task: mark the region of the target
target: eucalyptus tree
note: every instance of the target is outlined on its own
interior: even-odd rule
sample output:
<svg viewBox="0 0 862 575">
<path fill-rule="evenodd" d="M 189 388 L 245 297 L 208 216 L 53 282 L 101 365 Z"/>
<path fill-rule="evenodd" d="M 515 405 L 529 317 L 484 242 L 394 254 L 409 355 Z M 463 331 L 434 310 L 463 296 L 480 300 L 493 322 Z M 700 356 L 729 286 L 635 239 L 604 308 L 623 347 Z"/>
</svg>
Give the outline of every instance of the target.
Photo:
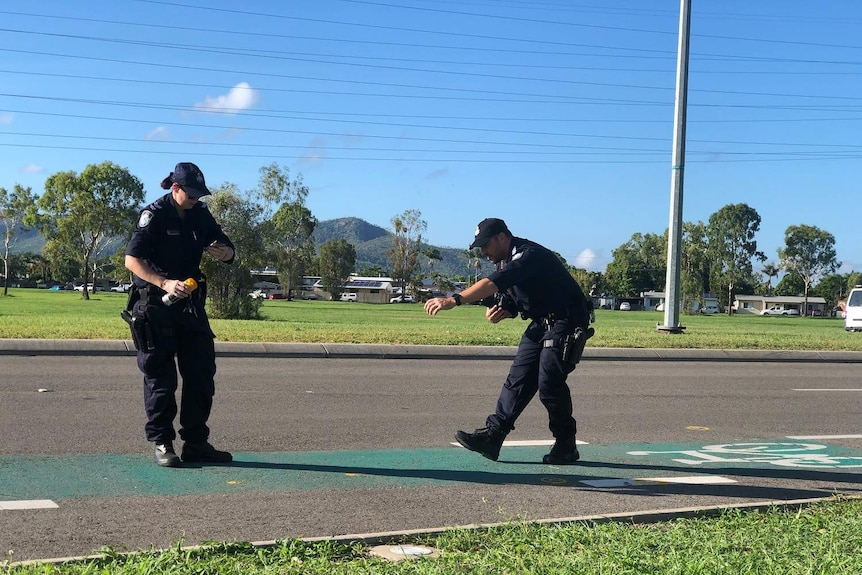
<svg viewBox="0 0 862 575">
<path fill-rule="evenodd" d="M 315 245 L 312 235 L 318 222 L 305 203 L 310 190 L 304 185 L 301 174 L 291 180 L 288 168 L 282 168 L 276 163 L 260 168 L 260 176 L 257 193 L 261 196 L 263 209 L 262 219 L 264 223 L 262 230 L 268 247 L 273 255 L 283 291 L 289 296 L 293 286 L 301 284 L 303 275 L 312 266 L 315 255 Z"/>
<path fill-rule="evenodd" d="M 419 258 L 422 248 L 423 235 L 427 228 L 427 223 L 422 219 L 420 210 L 407 210 L 401 214 L 394 216 L 391 220 L 393 237 L 392 238 L 392 246 L 389 251 L 389 261 L 392 266 L 393 281 L 401 288 L 401 294 L 406 293 L 406 288 L 411 282 L 414 276 L 419 270 L 421 263 Z"/>
<path fill-rule="evenodd" d="M 340 238 L 327 241 L 321 245 L 318 263 L 318 270 L 321 277 L 321 283 L 324 290 L 331 294 L 334 300 L 339 296 L 341 288 L 349 279 L 355 267 L 356 254 L 355 247 L 345 239 Z"/>
<path fill-rule="evenodd" d="M 8 286 L 10 274 L 10 265 L 11 259 L 10 250 L 14 243 L 15 235 L 19 230 L 19 226 L 23 225 L 24 219 L 28 212 L 34 210 L 36 198 L 29 187 L 25 188 L 16 183 L 11 193 L 4 188 L 0 188 L 0 221 L 4 226 L 4 247 L 2 255 L 4 270 L 3 296 L 8 295 Z"/>
<path fill-rule="evenodd" d="M 666 278 L 666 265 L 667 241 L 666 234 L 662 236 L 650 233 L 643 234 L 635 233 L 627 242 L 612 251 L 612 260 L 606 268 L 605 278 L 607 283 L 616 296 L 636 296 L 640 291 L 651 290 L 663 290 Z"/>
<path fill-rule="evenodd" d="M 840 266 L 835 248 L 835 239 L 833 235 L 815 226 L 802 224 L 788 227 L 785 232 L 785 247 L 779 250 L 779 255 L 782 267 L 790 273 L 798 275 L 804 283 L 804 313 L 808 312 L 808 295 L 811 284 L 817 278 L 835 271 Z"/>
<path fill-rule="evenodd" d="M 727 204 L 709 217 L 707 230 L 708 244 L 708 253 L 711 263 L 711 282 L 724 289 L 727 299 L 724 303 L 729 316 L 732 312 L 734 289 L 739 285 L 751 282 L 753 274 L 753 259 L 765 262 L 766 256 L 758 250 L 755 236 L 760 227 L 761 219 L 757 211 L 746 204 Z"/>
<path fill-rule="evenodd" d="M 683 298 L 684 306 L 688 311 L 694 311 L 694 301 L 703 306 L 703 297 L 705 293 L 710 291 L 709 274 L 709 260 L 707 252 L 708 241 L 706 225 L 700 221 L 696 223 L 684 222 L 681 246 L 680 269 L 680 280 L 681 294 Z"/>
<path fill-rule="evenodd" d="M 261 300 L 249 297 L 254 281 L 250 270 L 264 265 L 266 252 L 261 226 L 262 206 L 256 201 L 253 193 L 240 193 L 234 184 L 227 183 L 210 188 L 212 194 L 204 199 L 207 207 L 235 246 L 235 259 L 231 266 L 218 262 L 205 253 L 201 261 L 201 270 L 207 278 L 208 308 L 210 317 L 226 319 L 259 319 Z"/>
<path fill-rule="evenodd" d="M 28 221 L 38 226 L 46 241 L 46 248 L 60 254 L 74 254 L 79 264 L 84 287 L 82 298 L 89 299 L 87 286 L 90 281 L 91 261 L 107 258 L 109 249 L 118 237 L 128 237 L 144 197 L 144 187 L 140 180 L 124 168 L 107 161 L 97 165 L 87 165 L 79 175 L 73 171 L 57 172 L 46 180 L 44 194 L 36 201 L 39 212 L 32 214 Z"/>
<path fill-rule="evenodd" d="M 428 269 L 427 276 L 431 277 L 435 274 L 433 273 L 435 264 L 443 260 L 443 256 L 438 248 L 431 246 L 426 246 L 422 249 L 422 253 L 425 258 Z"/>
</svg>

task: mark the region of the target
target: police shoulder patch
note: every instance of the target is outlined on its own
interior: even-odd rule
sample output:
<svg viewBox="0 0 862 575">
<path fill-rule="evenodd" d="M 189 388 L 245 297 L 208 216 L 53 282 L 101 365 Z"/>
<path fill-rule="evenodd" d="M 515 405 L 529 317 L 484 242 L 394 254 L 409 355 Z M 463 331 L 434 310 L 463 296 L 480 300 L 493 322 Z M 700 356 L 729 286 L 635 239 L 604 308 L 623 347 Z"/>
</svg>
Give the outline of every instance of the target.
<svg viewBox="0 0 862 575">
<path fill-rule="evenodd" d="M 138 227 L 142 228 L 147 227 L 151 220 L 152 220 L 153 214 L 150 210 L 145 210 L 141 212 L 138 222 Z"/>
</svg>

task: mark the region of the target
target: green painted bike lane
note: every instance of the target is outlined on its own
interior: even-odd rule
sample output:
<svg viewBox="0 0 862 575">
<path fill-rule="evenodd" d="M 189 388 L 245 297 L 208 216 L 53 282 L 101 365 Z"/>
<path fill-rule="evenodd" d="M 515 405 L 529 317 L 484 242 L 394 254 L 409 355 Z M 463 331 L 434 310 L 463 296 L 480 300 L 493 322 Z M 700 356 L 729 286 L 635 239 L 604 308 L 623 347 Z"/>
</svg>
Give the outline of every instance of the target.
<svg viewBox="0 0 862 575">
<path fill-rule="evenodd" d="M 101 454 L 0 456 L 0 501 L 44 499 L 57 500 L 67 499 L 357 489 L 451 485 L 462 483 L 501 485 L 595 486 L 614 480 L 678 481 L 687 477 L 709 477 L 740 473 L 751 477 L 792 476 L 795 471 L 862 473 L 862 451 L 818 442 L 802 442 L 783 439 L 731 444 L 673 443 L 590 445 L 580 446 L 582 462 L 572 466 L 551 466 L 538 463 L 548 447 L 504 447 L 498 463 L 457 447 L 411 449 L 308 452 L 235 452 L 233 463 L 225 465 L 190 465 L 180 468 L 162 468 L 155 465 L 150 456 L 141 454 Z"/>
</svg>

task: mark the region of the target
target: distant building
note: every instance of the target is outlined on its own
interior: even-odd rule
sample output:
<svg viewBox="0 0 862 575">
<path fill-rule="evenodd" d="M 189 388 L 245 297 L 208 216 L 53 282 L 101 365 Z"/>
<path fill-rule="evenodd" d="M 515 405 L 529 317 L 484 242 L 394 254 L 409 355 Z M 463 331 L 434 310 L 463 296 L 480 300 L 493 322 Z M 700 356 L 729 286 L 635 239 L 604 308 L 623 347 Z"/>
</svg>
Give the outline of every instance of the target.
<svg viewBox="0 0 862 575">
<path fill-rule="evenodd" d="M 799 311 L 800 315 L 826 315 L 826 301 L 823 297 L 808 296 L 808 306 L 807 310 L 803 310 L 805 303 L 805 297 L 801 296 L 762 296 L 737 294 L 732 307 L 735 313 L 743 313 L 760 315 L 764 310 L 777 305 L 783 306 L 786 309 Z"/>
</svg>

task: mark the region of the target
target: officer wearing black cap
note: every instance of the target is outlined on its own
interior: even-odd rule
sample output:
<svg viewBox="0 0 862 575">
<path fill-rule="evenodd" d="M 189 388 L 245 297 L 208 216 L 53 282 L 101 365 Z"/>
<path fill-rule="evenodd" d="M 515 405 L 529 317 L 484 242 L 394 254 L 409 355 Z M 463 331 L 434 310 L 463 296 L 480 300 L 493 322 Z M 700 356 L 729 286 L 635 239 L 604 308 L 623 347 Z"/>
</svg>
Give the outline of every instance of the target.
<svg viewBox="0 0 862 575">
<path fill-rule="evenodd" d="M 173 424 L 178 410 L 175 396 L 178 384 L 177 367 L 183 380 L 179 433 L 183 440 L 182 462 L 229 462 L 233 459 L 229 452 L 216 450 L 208 441 L 209 431 L 207 423 L 211 411 L 216 367 L 213 335 L 204 307 L 206 285 L 200 269 L 200 261 L 204 252 L 225 263 L 233 263 L 235 254 L 233 245 L 200 198 L 210 194 L 201 171 L 194 163 L 182 162 L 159 184 L 169 192 L 142 210 L 125 252 L 125 266 L 136 275 L 124 317 L 130 323 L 137 351 L 137 365 L 144 375 L 144 400 L 147 419 L 145 430 L 147 440 L 154 443 L 156 464 L 166 467 L 177 467 L 182 464 L 172 445 L 176 435 Z"/>
<path fill-rule="evenodd" d="M 572 464 L 580 458 L 576 445 L 576 422 L 572 415 L 572 401 L 566 378 L 581 358 L 586 340 L 594 333 L 590 327 L 591 305 L 578 284 L 553 252 L 533 241 L 513 236 L 502 219 L 488 218 L 479 222 L 471 248 L 481 248 L 482 255 L 498 267 L 496 271 L 453 296 L 429 299 L 424 308 L 430 316 L 466 303 L 481 301 L 488 306 L 486 317 L 492 324 L 519 314 L 530 322 L 521 339 L 507 378 L 499 396 L 495 412 L 486 419 L 485 427 L 470 433 L 458 430 L 455 437 L 461 445 L 492 460 L 497 460 L 505 437 L 514 427 L 515 422 L 537 392 L 549 415 L 549 428 L 555 439 L 552 449 L 542 458 L 545 464 Z"/>
</svg>

